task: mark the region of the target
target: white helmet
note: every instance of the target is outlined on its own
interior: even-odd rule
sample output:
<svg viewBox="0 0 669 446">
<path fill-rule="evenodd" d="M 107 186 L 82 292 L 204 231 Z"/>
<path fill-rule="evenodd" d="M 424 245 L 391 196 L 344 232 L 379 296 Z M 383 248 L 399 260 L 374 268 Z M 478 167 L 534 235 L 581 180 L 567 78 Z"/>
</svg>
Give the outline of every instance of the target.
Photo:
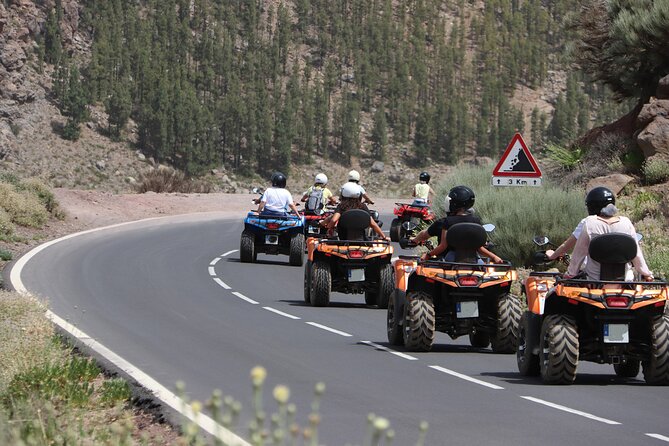
<svg viewBox="0 0 669 446">
<path fill-rule="evenodd" d="M 348 174 L 348 181 L 360 182 L 360 176 L 359 172 L 355 170 L 351 170 Z"/>
<path fill-rule="evenodd" d="M 315 176 L 315 184 L 327 185 L 328 180 L 327 176 L 323 173 L 320 173 Z"/>
<path fill-rule="evenodd" d="M 349 182 L 345 183 L 341 190 L 341 196 L 344 198 L 360 198 L 362 195 L 362 191 L 361 187 L 354 183 Z"/>
</svg>

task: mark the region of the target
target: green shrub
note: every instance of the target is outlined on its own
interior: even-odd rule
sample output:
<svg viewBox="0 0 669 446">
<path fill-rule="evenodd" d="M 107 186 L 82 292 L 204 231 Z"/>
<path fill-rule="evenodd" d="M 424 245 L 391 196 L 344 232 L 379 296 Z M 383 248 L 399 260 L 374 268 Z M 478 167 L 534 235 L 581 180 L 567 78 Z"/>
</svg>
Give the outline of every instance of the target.
<svg viewBox="0 0 669 446">
<path fill-rule="evenodd" d="M 49 215 L 44 206 L 36 196 L 26 191 L 17 191 L 11 184 L 0 183 L 0 205 L 9 215 L 12 222 L 18 225 L 36 228 L 41 228 L 48 221 Z"/>
<path fill-rule="evenodd" d="M 30 178 L 19 183 L 19 189 L 28 191 L 36 195 L 37 197 L 49 213 L 55 216 L 59 214 L 58 203 L 51 189 L 42 181 L 36 178 Z"/>
<path fill-rule="evenodd" d="M 131 397 L 131 391 L 128 382 L 119 378 L 103 381 L 101 392 L 101 401 L 106 404 L 114 405 L 128 401 Z"/>
<path fill-rule="evenodd" d="M 632 222 L 636 222 L 650 216 L 654 217 L 660 215 L 661 213 L 659 209 L 663 197 L 657 193 L 646 191 L 642 191 L 629 196 L 620 196 L 617 202 L 617 205 L 620 210 L 621 215 L 627 216 Z"/>
<path fill-rule="evenodd" d="M 0 240 L 9 240 L 14 233 L 15 227 L 11 220 L 10 215 L 0 206 Z"/>
<path fill-rule="evenodd" d="M 12 252 L 8 251 L 9 250 L 0 249 L 0 260 L 3 261 L 8 261 L 12 260 L 13 256 Z M 1 280 L 0 282 L 1 284 Z"/>
<path fill-rule="evenodd" d="M 135 189 L 140 193 L 150 192 L 163 193 L 209 193 L 213 190 L 211 184 L 200 180 L 194 180 L 186 176 L 183 172 L 170 168 L 158 168 L 143 174 Z"/>
<path fill-rule="evenodd" d="M 644 161 L 642 169 L 647 184 L 657 184 L 669 180 L 669 161 L 659 158 L 651 158 Z"/>
<path fill-rule="evenodd" d="M 544 148 L 548 157 L 562 167 L 568 170 L 571 170 L 581 163 L 587 151 L 579 147 L 573 148 L 566 148 L 553 144 L 549 144 Z"/>
<path fill-rule="evenodd" d="M 437 193 L 440 198 L 436 200 L 441 208 L 437 211 L 443 214 L 443 199 L 451 187 L 458 185 L 466 185 L 472 188 L 476 195 L 475 211 L 485 223 L 493 223 L 496 227 L 495 231 L 488 236 L 494 244 L 493 251 L 516 266 L 528 265 L 537 249 L 532 240 L 536 235 L 547 235 L 554 243 L 559 244 L 567 238 L 581 219 L 587 215 L 584 205 L 584 193 L 577 190 L 566 190 L 552 186 L 545 181 L 542 187 L 491 187 L 491 170 L 469 167 L 461 167 L 439 185 Z"/>
</svg>

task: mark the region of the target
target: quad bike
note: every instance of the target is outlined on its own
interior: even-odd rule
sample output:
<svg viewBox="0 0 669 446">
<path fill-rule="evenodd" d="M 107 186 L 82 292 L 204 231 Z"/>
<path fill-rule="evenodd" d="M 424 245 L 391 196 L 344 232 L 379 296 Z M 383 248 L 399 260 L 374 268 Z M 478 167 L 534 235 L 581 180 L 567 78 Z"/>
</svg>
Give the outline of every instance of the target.
<svg viewBox="0 0 669 446">
<path fill-rule="evenodd" d="M 396 287 L 388 307 L 387 320 L 387 333 L 389 342 L 394 345 L 404 345 L 409 351 L 429 351 L 432 347 L 436 331 L 445 332 L 453 339 L 467 334 L 473 347 L 484 348 L 491 344 L 495 353 L 513 353 L 516 348 L 517 329 L 521 312 L 519 299 L 510 292 L 511 283 L 517 278 L 517 274 L 510 263 L 498 264 L 482 263 L 477 254 L 477 249 L 487 244 L 486 230 L 492 230 L 495 226 L 470 223 L 460 223 L 452 226 L 446 233 L 448 247 L 455 251 L 455 261 L 433 260 L 421 260 L 414 256 L 401 256 L 395 264 Z"/>
<path fill-rule="evenodd" d="M 318 212 L 304 212 L 305 222 L 304 231 L 305 237 L 313 237 L 322 238 L 327 236 L 327 229 L 320 226 L 321 221 L 330 216 L 334 213 L 334 207 L 330 206 L 326 206 Z"/>
<path fill-rule="evenodd" d="M 401 203 L 395 203 L 396 206 L 393 212 L 397 216 L 392 220 L 389 234 L 392 241 L 398 242 L 402 239 L 409 238 L 412 234 L 407 230 L 407 226 L 403 223 L 411 222 L 413 228 L 417 228 L 420 222 L 430 222 L 434 220 L 435 216 L 428 205 L 424 205 Z"/>
<path fill-rule="evenodd" d="M 580 278 L 563 278 L 560 274 L 540 272 L 531 274 L 524 284 L 528 307 L 521 317 L 517 353 L 517 362 L 520 373 L 526 376 L 540 375 L 546 384 L 570 384 L 575 381 L 579 360 L 612 364 L 616 375 L 623 377 L 636 377 L 642 366 L 645 383 L 656 385 L 669 385 L 669 321 L 664 314 L 665 303 L 669 297 L 669 287 L 666 281 L 658 280 L 651 282 L 625 281 L 626 264 L 636 256 L 637 242 L 627 234 L 611 233 L 592 238 L 589 248 L 589 258 L 601 263 L 600 281 Z M 548 237 L 540 237 L 534 241 L 540 245 L 548 242 Z M 542 253 L 546 261 L 545 252 L 540 251 L 535 258 L 541 259 Z"/>
<path fill-rule="evenodd" d="M 296 216 L 279 216 L 259 214 L 255 211 L 250 211 L 244 221 L 244 229 L 241 235 L 240 244 L 240 261 L 246 263 L 256 262 L 258 253 L 272 254 L 276 255 L 280 254 L 289 256 L 289 264 L 293 266 L 302 266 L 305 250 L 304 219 Z M 254 193 L 259 191 L 255 188 Z"/>
<path fill-rule="evenodd" d="M 338 239 L 322 239 L 311 237 L 307 241 L 308 257 L 305 267 L 304 282 L 304 300 L 314 306 L 328 306 L 331 292 L 339 292 L 352 294 L 364 292 L 366 305 L 376 305 L 380 308 L 386 308 L 394 283 L 394 274 L 391 262 L 393 249 L 389 242 L 367 237 L 367 230 L 370 225 L 370 214 L 363 210 L 356 209 L 343 212 L 338 223 Z"/>
</svg>

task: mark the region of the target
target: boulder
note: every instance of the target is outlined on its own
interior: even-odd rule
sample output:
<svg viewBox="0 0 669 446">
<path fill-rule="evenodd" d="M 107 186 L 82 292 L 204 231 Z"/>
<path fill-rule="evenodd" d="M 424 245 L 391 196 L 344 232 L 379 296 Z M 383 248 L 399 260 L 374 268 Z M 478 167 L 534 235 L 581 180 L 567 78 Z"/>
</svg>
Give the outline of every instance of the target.
<svg viewBox="0 0 669 446">
<path fill-rule="evenodd" d="M 0 51 L 0 63 L 9 71 L 16 71 L 22 68 L 25 63 L 27 57 L 25 51 L 19 43 L 15 41 L 7 41 Z"/>
<path fill-rule="evenodd" d="M 643 129 L 637 136 L 637 143 L 644 154 L 646 158 L 650 157 L 656 154 L 669 155 L 669 119 L 662 116 L 658 116 Z"/>
<path fill-rule="evenodd" d="M 656 97 L 659 99 L 669 99 L 669 75 L 668 75 L 664 77 L 659 81 L 656 93 Z"/>
<path fill-rule="evenodd" d="M 374 161 L 374 162 L 370 168 L 371 172 L 380 173 L 384 171 L 385 167 L 384 163 L 381 161 Z"/>
<path fill-rule="evenodd" d="M 618 195 L 623 189 L 626 186 L 634 180 L 634 178 L 630 176 L 622 174 L 614 174 L 610 175 L 604 176 L 594 178 L 587 183 L 586 187 L 586 191 L 589 191 L 595 187 L 599 187 L 601 186 L 606 187 L 611 190 L 614 194 Z"/>
<path fill-rule="evenodd" d="M 485 156 L 476 156 L 474 160 L 474 164 L 477 166 L 483 166 L 483 167 L 494 164 L 493 163 L 493 159 L 491 157 Z"/>
<path fill-rule="evenodd" d="M 643 106 L 636 119 L 637 129 L 642 129 L 652 122 L 657 116 L 664 117 L 669 117 L 669 100 L 665 99 L 661 99 L 648 103 Z"/>
</svg>

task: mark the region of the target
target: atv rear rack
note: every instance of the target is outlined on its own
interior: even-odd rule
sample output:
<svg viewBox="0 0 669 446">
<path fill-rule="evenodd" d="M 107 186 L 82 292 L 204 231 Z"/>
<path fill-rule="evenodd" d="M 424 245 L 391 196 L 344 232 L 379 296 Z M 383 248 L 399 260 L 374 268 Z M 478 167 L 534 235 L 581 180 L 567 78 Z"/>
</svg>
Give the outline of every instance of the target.
<svg viewBox="0 0 669 446">
<path fill-rule="evenodd" d="M 352 246 L 350 245 L 359 246 L 371 246 L 375 245 L 382 244 L 390 245 L 390 242 L 381 239 L 373 241 L 365 240 L 340 240 L 322 239 L 321 243 L 330 245 L 339 246 Z"/>
<path fill-rule="evenodd" d="M 508 269 L 514 268 L 510 262 L 506 261 L 507 262 L 499 264 L 493 263 L 485 263 L 483 264 L 467 262 L 454 262 L 434 260 L 425 260 L 418 263 L 422 266 L 433 267 L 448 269 L 444 266 L 453 267 L 451 266 L 460 267 L 466 267 L 470 269 L 479 268 L 483 269 L 487 268 Z"/>
<path fill-rule="evenodd" d="M 642 281 L 601 281 L 584 279 L 564 278 L 558 278 L 555 285 L 572 286 L 591 289 L 601 289 L 607 285 L 615 285 L 620 286 L 621 289 L 632 289 L 638 286 L 641 286 L 650 290 L 660 289 L 668 286 L 669 284 L 666 280 Z"/>
</svg>

